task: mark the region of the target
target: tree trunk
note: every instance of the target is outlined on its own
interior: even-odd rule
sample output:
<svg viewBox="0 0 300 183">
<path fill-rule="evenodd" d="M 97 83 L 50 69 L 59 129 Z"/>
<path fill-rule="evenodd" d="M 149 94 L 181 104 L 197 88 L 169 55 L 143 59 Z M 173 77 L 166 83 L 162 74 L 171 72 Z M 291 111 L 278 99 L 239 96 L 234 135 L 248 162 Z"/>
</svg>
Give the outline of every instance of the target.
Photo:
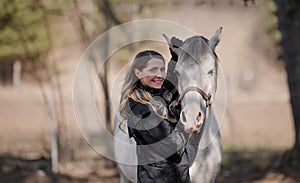
<svg viewBox="0 0 300 183">
<path fill-rule="evenodd" d="M 300 162 L 300 54 L 299 50 L 300 42 L 300 2 L 297 0 L 275 0 L 277 8 L 277 14 L 279 21 L 279 28 L 281 32 L 282 38 L 281 42 L 283 54 L 283 58 L 286 66 L 287 75 L 288 79 L 288 83 L 290 94 L 290 100 L 293 113 L 295 132 L 295 140 L 294 147 L 291 154 L 291 158 L 287 158 L 293 162 L 289 162 L 291 163 Z"/>
<path fill-rule="evenodd" d="M 105 110 L 106 116 L 105 114 L 106 123 L 106 127 L 112 134 L 112 126 L 110 106 L 110 99 L 108 89 L 109 91 L 108 84 L 108 65 L 109 57 L 108 59 L 109 49 L 109 34 L 106 34 L 105 38 L 105 42 L 104 45 L 106 45 L 103 51 L 104 66 L 104 70 L 103 77 L 104 82 L 102 82 L 103 88 L 104 88 L 105 104 Z M 105 17 L 105 31 L 108 31 L 111 27 L 109 9 L 110 11 L 110 8 L 108 0 L 103 0 L 103 2 L 105 9 L 104 13 Z M 108 58 L 107 59 L 107 60 L 104 59 Z"/>
</svg>

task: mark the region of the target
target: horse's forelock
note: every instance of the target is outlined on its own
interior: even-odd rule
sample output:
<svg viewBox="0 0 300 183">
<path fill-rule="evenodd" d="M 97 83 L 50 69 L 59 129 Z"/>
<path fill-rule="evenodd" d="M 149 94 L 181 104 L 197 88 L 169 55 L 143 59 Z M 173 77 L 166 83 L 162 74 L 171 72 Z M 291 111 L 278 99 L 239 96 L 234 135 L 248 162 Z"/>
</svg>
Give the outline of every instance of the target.
<svg viewBox="0 0 300 183">
<path fill-rule="evenodd" d="M 193 36 L 195 37 L 188 38 L 188 39 L 184 41 L 180 54 L 184 57 L 181 57 L 185 60 L 190 58 L 190 57 L 194 58 L 192 59 L 199 62 L 202 60 L 200 58 L 205 55 L 207 54 L 211 54 L 211 51 L 208 44 L 208 40 L 204 37 L 200 36 Z"/>
</svg>

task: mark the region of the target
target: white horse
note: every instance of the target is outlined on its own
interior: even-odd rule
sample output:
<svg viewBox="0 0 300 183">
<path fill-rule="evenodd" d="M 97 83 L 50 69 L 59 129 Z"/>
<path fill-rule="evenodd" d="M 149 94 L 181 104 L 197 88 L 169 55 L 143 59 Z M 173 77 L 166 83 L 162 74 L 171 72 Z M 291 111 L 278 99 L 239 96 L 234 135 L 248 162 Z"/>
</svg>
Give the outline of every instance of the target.
<svg viewBox="0 0 300 183">
<path fill-rule="evenodd" d="M 180 120 L 184 125 L 186 129 L 194 131 L 197 127 L 200 133 L 192 135 L 187 144 L 187 149 L 190 167 L 190 174 L 192 182 L 197 183 L 207 183 L 214 182 L 217 175 L 220 169 L 222 158 L 222 142 L 218 124 L 211 105 L 215 96 L 217 85 L 217 71 L 218 59 L 214 51 L 219 41 L 222 28 L 219 28 L 213 36 L 209 40 L 201 36 L 194 36 L 184 41 L 178 52 L 179 57 L 175 68 L 178 78 L 178 89 L 180 96 L 179 100 L 181 101 L 182 109 L 180 116 Z M 137 163 L 136 146 L 134 139 L 128 138 L 127 126 L 124 126 L 125 133 L 117 127 L 122 117 L 117 114 L 115 121 L 115 138 L 114 145 L 115 159 L 118 165 L 121 183 L 136 182 L 137 178 L 137 172 L 136 167 Z M 170 44 L 170 39 L 166 37 L 168 43 Z M 199 128 L 199 121 L 202 125 Z"/>
</svg>

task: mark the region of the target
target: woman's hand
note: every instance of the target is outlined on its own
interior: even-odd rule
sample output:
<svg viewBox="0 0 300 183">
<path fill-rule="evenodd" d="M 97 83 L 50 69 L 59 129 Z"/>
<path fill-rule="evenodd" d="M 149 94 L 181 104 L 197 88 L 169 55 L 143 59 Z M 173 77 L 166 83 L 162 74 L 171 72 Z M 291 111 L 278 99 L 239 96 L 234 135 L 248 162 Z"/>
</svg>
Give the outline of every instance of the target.
<svg viewBox="0 0 300 183">
<path fill-rule="evenodd" d="M 179 48 L 182 46 L 183 42 L 183 41 L 178 38 L 174 36 L 170 38 L 168 37 L 164 34 L 163 35 L 167 42 L 168 43 L 170 52 L 172 56 L 172 61 L 173 59 L 176 63 L 178 59 L 178 57 Z"/>
<path fill-rule="evenodd" d="M 181 109 L 181 105 L 179 104 L 175 105 L 174 106 L 172 102 L 168 107 L 169 117 L 171 122 L 178 122 L 180 118 Z"/>
</svg>

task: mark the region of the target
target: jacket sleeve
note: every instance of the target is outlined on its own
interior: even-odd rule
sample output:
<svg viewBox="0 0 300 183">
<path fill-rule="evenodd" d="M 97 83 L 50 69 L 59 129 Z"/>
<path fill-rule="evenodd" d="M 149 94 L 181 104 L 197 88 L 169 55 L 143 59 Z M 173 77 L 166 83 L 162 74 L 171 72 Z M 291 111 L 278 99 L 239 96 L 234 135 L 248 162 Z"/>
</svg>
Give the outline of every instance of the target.
<svg viewBox="0 0 300 183">
<path fill-rule="evenodd" d="M 147 145 L 149 149 L 162 156 L 168 157 L 172 159 L 177 159 L 177 157 L 181 157 L 183 153 L 188 139 L 190 135 L 184 132 L 182 124 L 178 124 L 173 131 L 169 122 L 161 118 L 151 111 L 148 106 L 140 103 L 135 102 L 134 106 L 132 106 L 132 110 L 133 114 L 128 120 L 129 124 L 129 131 L 131 131 L 133 136 L 138 143 L 138 144 Z"/>
<path fill-rule="evenodd" d="M 176 73 L 175 74 L 175 69 L 177 62 L 178 58 L 177 54 L 170 50 L 172 57 L 168 64 L 167 75 L 164 84 L 164 90 L 162 93 L 162 97 L 165 99 L 167 106 L 170 119 L 170 121 L 175 122 L 173 121 L 177 122 L 179 118 L 179 113 L 180 115 L 181 108 L 180 103 L 175 109 L 173 106 L 169 105 L 180 96 L 179 95 L 177 88 L 178 81 L 178 77 Z"/>
<path fill-rule="evenodd" d="M 172 37 L 171 39 L 171 43 L 169 44 L 172 44 L 169 48 L 170 53 L 172 57 L 171 58 L 170 63 L 169 61 L 167 75 L 166 79 L 170 81 L 173 85 L 177 86 L 178 79 L 176 74 L 174 73 L 176 64 L 178 60 L 178 48 L 180 48 L 182 45 L 183 43 L 184 42 L 176 37 Z M 176 49 L 177 51 L 175 51 Z"/>
<path fill-rule="evenodd" d="M 175 66 L 176 68 L 177 59 L 176 61 L 172 58 L 174 57 L 172 57 L 168 64 L 167 73 L 166 80 L 170 82 L 175 86 L 177 86 L 178 80 L 177 76 L 175 72 Z"/>
</svg>

